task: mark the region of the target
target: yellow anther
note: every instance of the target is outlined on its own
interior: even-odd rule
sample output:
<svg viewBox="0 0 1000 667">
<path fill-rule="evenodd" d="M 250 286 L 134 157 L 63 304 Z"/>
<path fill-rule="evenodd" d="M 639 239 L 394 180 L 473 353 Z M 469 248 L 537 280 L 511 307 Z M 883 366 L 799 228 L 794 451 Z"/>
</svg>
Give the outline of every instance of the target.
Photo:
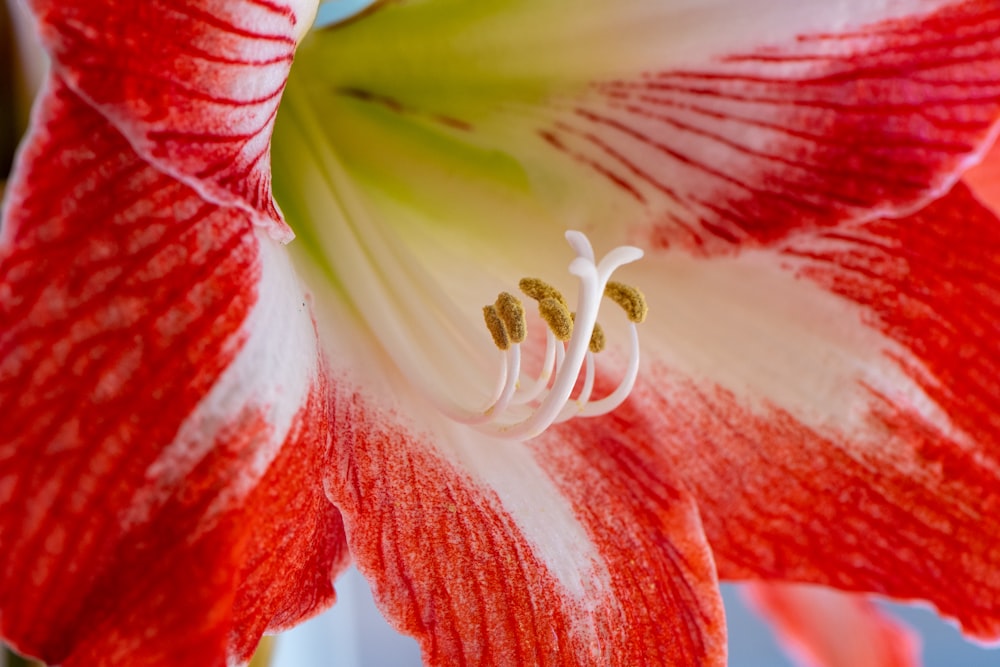
<svg viewBox="0 0 1000 667">
<path fill-rule="evenodd" d="M 525 340 L 527 333 L 527 324 L 524 309 L 519 299 L 506 292 L 501 292 L 495 303 L 495 311 L 502 322 L 510 343 L 520 343 Z"/>
<path fill-rule="evenodd" d="M 562 294 L 556 288 L 541 280 L 536 278 L 522 278 L 519 283 L 519 287 L 523 293 L 539 302 L 547 298 L 551 298 L 557 300 L 568 312 L 569 306 Z"/>
<path fill-rule="evenodd" d="M 603 351 L 606 345 L 606 337 L 600 324 L 595 321 L 588 346 L 589 350 L 595 354 Z M 570 314 L 575 326 L 576 314 L 575 312 Z"/>
<path fill-rule="evenodd" d="M 600 352 L 605 348 L 606 342 L 606 338 L 602 328 L 598 323 L 595 323 L 589 344 L 590 351 L 596 354 Z"/>
<path fill-rule="evenodd" d="M 573 321 L 572 316 L 566 306 L 556 298 L 552 297 L 547 297 L 539 300 L 539 314 L 546 322 L 557 339 L 564 342 L 570 340 L 573 330 Z"/>
<path fill-rule="evenodd" d="M 616 302 L 626 313 L 628 317 L 632 322 L 639 323 L 643 322 L 647 315 L 648 309 L 645 299 L 641 292 L 636 288 L 617 282 L 608 282 L 605 289 L 605 296 Z"/>
<path fill-rule="evenodd" d="M 483 308 L 484 319 L 487 327 L 497 347 L 501 350 L 507 350 L 510 346 L 509 338 L 505 327 L 497 311 L 496 307 L 492 305 L 488 305 Z"/>
</svg>

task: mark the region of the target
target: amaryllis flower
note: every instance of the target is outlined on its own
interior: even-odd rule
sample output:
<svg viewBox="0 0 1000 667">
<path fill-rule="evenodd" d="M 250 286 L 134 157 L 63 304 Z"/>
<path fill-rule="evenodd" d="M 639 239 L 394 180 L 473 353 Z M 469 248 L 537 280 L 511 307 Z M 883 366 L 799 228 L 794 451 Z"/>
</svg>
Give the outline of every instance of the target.
<svg viewBox="0 0 1000 667">
<path fill-rule="evenodd" d="M 958 180 L 995 135 L 1000 107 L 1000 8 L 992 1 L 905 0 L 848 2 L 607 0 L 431 0 L 384 3 L 342 25 L 307 33 L 316 7 L 308 0 L 30 1 L 52 64 L 4 201 L 0 296 L 0 635 L 20 651 L 63 665 L 220 664 L 247 660 L 262 633 L 282 630 L 332 604 L 334 578 L 353 558 L 394 626 L 416 637 L 431 665 L 723 665 L 726 647 L 718 578 L 795 581 L 930 602 L 975 638 L 1000 636 L 1000 483 L 998 354 L 1000 227 L 996 213 Z"/>
</svg>

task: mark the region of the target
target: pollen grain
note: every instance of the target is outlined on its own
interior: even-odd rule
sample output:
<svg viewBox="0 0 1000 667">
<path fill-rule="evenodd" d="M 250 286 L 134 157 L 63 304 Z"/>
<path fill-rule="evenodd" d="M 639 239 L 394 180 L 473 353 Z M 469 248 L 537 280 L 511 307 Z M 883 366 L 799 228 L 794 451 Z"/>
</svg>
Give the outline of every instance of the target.
<svg viewBox="0 0 1000 667">
<path fill-rule="evenodd" d="M 648 307 L 644 296 L 638 289 L 622 283 L 612 281 L 607 283 L 605 290 L 605 295 L 619 305 L 626 313 L 630 321 L 637 323 L 643 323 L 648 313 Z"/>
<path fill-rule="evenodd" d="M 497 314 L 503 325 L 509 339 L 513 343 L 520 343 L 524 341 L 527 335 L 527 325 L 524 308 L 521 301 L 508 292 L 502 292 L 498 296 L 494 306 Z"/>
<path fill-rule="evenodd" d="M 573 317 L 565 305 L 554 297 L 545 297 L 539 301 L 539 313 L 557 339 L 564 342 L 569 341 L 572 336 L 573 330 Z"/>
<path fill-rule="evenodd" d="M 589 350 L 595 354 L 603 351 L 606 345 L 606 337 L 602 328 L 599 323 L 595 323 L 589 343 Z"/>
<path fill-rule="evenodd" d="M 556 288 L 542 280 L 537 278 L 530 278 L 526 277 L 519 280 L 519 287 L 524 294 L 535 300 L 540 302 L 547 298 L 552 298 L 557 300 L 568 311 L 569 307 L 567 302 L 561 293 Z"/>
<path fill-rule="evenodd" d="M 510 341 L 505 327 L 494 305 L 486 305 L 483 309 L 484 320 L 496 346 L 501 350 L 506 351 L 510 346 Z"/>
</svg>

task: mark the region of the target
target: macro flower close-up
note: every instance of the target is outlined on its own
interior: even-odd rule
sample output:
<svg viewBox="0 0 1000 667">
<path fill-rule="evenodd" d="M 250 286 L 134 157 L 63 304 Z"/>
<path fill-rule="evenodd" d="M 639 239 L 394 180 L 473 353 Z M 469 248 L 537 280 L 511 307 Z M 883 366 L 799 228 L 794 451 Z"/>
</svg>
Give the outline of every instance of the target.
<svg viewBox="0 0 1000 667">
<path fill-rule="evenodd" d="M 926 603 L 975 642 L 1000 638 L 1000 150 L 1000 7 L 995 0 L 380 0 L 342 21 L 316 24 L 317 0 L 28 0 L 22 37 L 38 37 L 49 63 L 4 188 L 0 253 L 0 640 L 20 654 L 61 666 L 245 665 L 264 635 L 285 631 L 335 605 L 337 579 L 352 563 L 369 583 L 380 612 L 397 631 L 416 638 L 425 665 L 727 665 L 726 619 L 719 582 L 747 582 L 748 595 L 805 663 L 817 667 L 914 667 L 915 644 L 868 596 Z"/>
</svg>

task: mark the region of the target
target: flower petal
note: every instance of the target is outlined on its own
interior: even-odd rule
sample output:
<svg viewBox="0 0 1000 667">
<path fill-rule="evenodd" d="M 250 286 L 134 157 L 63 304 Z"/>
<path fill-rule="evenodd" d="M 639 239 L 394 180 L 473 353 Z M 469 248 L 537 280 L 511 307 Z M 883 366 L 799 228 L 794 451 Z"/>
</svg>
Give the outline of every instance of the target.
<svg viewBox="0 0 1000 667">
<path fill-rule="evenodd" d="M 1000 222 L 959 184 L 947 197 L 908 218 L 877 220 L 852 230 L 799 239 L 768 259 L 765 253 L 702 262 L 730 262 L 706 274 L 700 290 L 686 286 L 697 305 L 671 311 L 665 296 L 685 288 L 648 289 L 651 311 L 663 313 L 659 322 L 650 317 L 645 338 L 661 361 L 619 416 L 634 423 L 638 437 L 660 437 L 673 464 L 695 493 L 722 578 L 789 579 L 931 601 L 942 614 L 960 620 L 967 635 L 988 639 L 1000 636 L 1000 590 L 994 568 L 1000 553 L 1000 483 L 998 354 Z M 666 287 L 700 274 L 663 274 Z M 701 334 L 700 349 L 686 339 Z"/>
<path fill-rule="evenodd" d="M 64 81 L 112 122 L 142 158 L 218 204 L 240 207 L 275 237 L 286 241 L 292 237 L 272 199 L 270 188 L 269 143 L 272 126 L 298 39 L 310 25 L 318 3 L 314 0 L 154 0 L 137 5 L 127 0 L 106 2 L 31 0 L 44 41 Z"/>
<path fill-rule="evenodd" d="M 919 636 L 905 625 L 889 616 L 864 596 L 848 594 L 813 586 L 782 584 L 750 583 L 743 589 L 751 603 L 772 622 L 784 646 L 805 667 L 918 667 L 921 663 L 919 656 Z"/>
<path fill-rule="evenodd" d="M 464 427 L 448 426 L 415 396 L 407 396 L 389 408 L 361 392 L 337 395 L 336 419 L 352 427 L 338 431 L 329 492 L 344 515 L 353 557 L 371 583 L 381 609 L 398 629 L 418 638 L 427 665 L 725 664 L 724 620 L 711 558 L 701 535 L 697 511 L 689 496 L 660 478 L 654 464 L 623 449 L 610 428 L 595 442 L 589 429 L 566 429 L 528 448 L 523 443 L 492 441 Z"/>
<path fill-rule="evenodd" d="M 331 576 L 346 563 L 342 526 L 315 473 L 324 454 L 328 427 L 328 387 L 319 364 L 313 321 L 285 252 L 254 228 L 247 213 L 204 201 L 196 192 L 145 163 L 103 117 L 55 77 L 48 84 L 5 202 L 0 259 L 0 553 L 0 635 L 19 650 L 63 665 L 186 664 L 224 665 L 228 657 L 247 660 L 263 630 L 283 627 L 332 603 Z"/>
<path fill-rule="evenodd" d="M 535 187 L 574 227 L 628 221 L 641 245 L 679 245 L 698 253 L 724 252 L 739 244 L 773 244 L 794 230 L 825 227 L 914 208 L 947 189 L 995 133 L 1000 104 L 1000 15 L 993 4 L 982 0 L 825 3 L 821 6 L 782 1 L 679 3 L 585 0 L 568 13 L 561 2 L 408 2 L 388 4 L 363 19 L 311 36 L 302 46 L 297 69 L 304 78 L 323 82 L 306 88 L 314 105 L 327 111 L 345 135 L 352 131 L 337 115 L 347 101 L 374 114 L 394 114 L 396 133 L 419 131 L 435 135 L 443 150 L 479 147 L 481 161 L 492 151 L 515 156 Z"/>
</svg>

